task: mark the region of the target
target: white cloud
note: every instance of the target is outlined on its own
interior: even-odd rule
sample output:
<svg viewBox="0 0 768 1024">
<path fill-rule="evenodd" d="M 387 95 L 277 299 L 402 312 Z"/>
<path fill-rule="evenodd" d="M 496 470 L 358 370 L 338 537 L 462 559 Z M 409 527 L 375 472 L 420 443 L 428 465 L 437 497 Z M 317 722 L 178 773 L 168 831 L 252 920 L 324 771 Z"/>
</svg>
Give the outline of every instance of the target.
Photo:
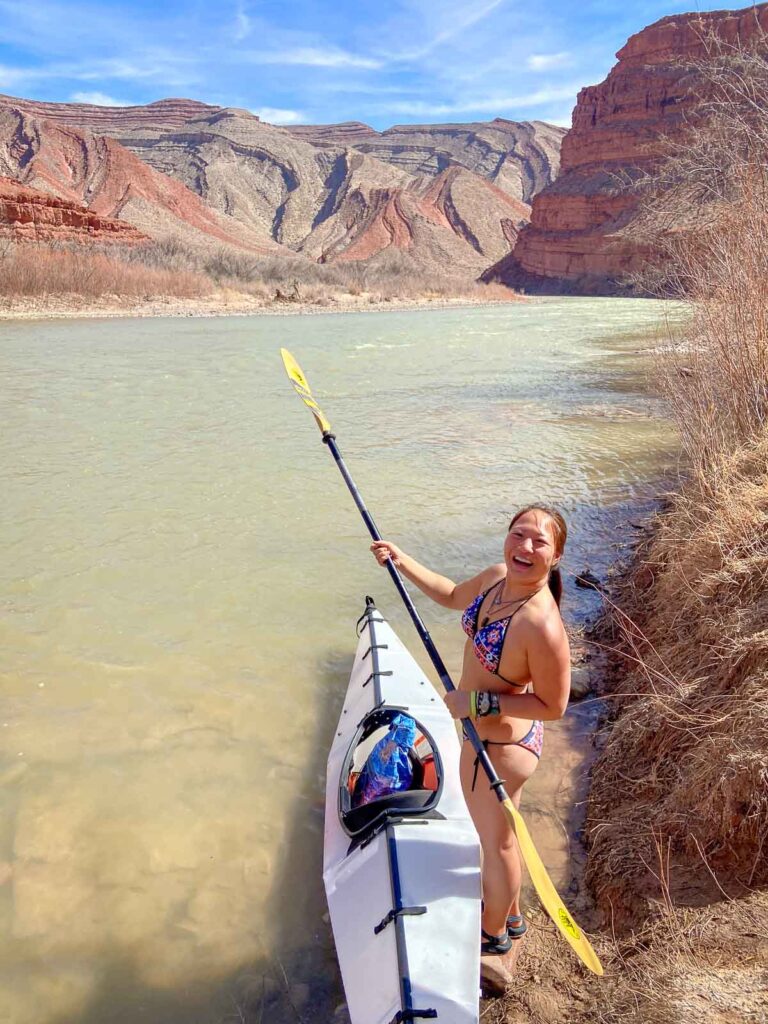
<svg viewBox="0 0 768 1024">
<path fill-rule="evenodd" d="M 18 86 L 26 84 L 38 77 L 27 69 L 16 68 L 0 65 L 0 90 L 17 88 Z"/>
<path fill-rule="evenodd" d="M 382 61 L 360 56 L 336 49 L 325 49 L 310 47 L 301 47 L 282 51 L 252 52 L 249 56 L 255 63 L 268 64 L 302 65 L 307 66 L 335 68 L 358 68 L 374 69 L 382 67 Z"/>
<path fill-rule="evenodd" d="M 470 113 L 492 113 L 499 114 L 503 111 L 513 109 L 530 108 L 568 99 L 575 101 L 580 85 L 576 84 L 557 88 L 546 88 L 529 93 L 516 96 L 492 95 L 450 103 L 434 103 L 422 101 L 412 101 L 396 102 L 388 105 L 381 111 L 412 116 L 437 115 L 439 116 Z"/>
<path fill-rule="evenodd" d="M 251 20 L 247 14 L 244 3 L 238 3 L 235 14 L 235 22 L 233 38 L 235 42 L 241 42 L 251 33 Z"/>
<path fill-rule="evenodd" d="M 447 3 L 443 0 L 441 4 L 430 3 L 421 9 L 420 14 L 428 23 L 434 34 L 428 40 L 412 49 L 386 53 L 389 59 L 398 62 L 417 61 L 427 56 L 440 46 L 467 31 L 480 22 L 502 4 L 506 0 L 484 0 L 484 2 L 466 4 L 462 0 L 457 4 Z M 413 26 L 407 21 L 398 24 L 394 31 L 398 38 L 413 32 Z"/>
<path fill-rule="evenodd" d="M 566 66 L 571 63 L 571 56 L 567 51 L 549 54 L 532 54 L 527 59 L 527 66 L 530 70 L 537 71 L 542 71 L 554 68 Z"/>
<path fill-rule="evenodd" d="M 109 107 L 121 107 L 131 105 L 98 91 L 86 92 L 75 92 L 70 97 L 71 102 Z"/>
<path fill-rule="evenodd" d="M 262 108 L 252 109 L 251 112 L 267 123 L 280 125 L 285 124 L 298 124 L 307 121 L 306 116 L 300 111 L 270 107 L 260 107 Z"/>
</svg>

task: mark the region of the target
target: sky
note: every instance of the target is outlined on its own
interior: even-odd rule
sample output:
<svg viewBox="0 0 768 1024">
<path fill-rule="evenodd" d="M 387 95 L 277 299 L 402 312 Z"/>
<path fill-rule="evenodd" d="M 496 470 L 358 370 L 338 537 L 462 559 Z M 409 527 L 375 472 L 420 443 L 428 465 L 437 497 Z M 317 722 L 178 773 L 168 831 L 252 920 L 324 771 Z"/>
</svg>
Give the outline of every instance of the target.
<svg viewBox="0 0 768 1024">
<path fill-rule="evenodd" d="M 499 116 L 515 120 L 544 120 L 568 126 L 579 88 L 602 80 L 615 62 L 615 54 L 630 35 L 662 17 L 690 10 L 721 10 L 728 4 L 669 0 L 582 0 L 550 0 L 535 6 L 530 0 L 231 0 L 183 2 L 179 0 L 100 0 L 89 3 L 65 0 L 0 0 L 0 93 L 40 100 L 118 105 L 141 104 L 168 97 L 187 97 L 218 105 L 245 108 L 276 124 L 317 124 L 359 120 L 381 130 L 394 124 L 481 121 Z"/>
</svg>

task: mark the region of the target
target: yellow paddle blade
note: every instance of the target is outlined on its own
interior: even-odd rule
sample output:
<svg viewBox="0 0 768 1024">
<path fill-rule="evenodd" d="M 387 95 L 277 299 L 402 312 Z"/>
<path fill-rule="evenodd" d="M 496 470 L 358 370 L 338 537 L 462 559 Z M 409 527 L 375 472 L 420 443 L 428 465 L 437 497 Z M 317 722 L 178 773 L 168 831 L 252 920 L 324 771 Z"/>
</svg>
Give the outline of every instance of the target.
<svg viewBox="0 0 768 1024">
<path fill-rule="evenodd" d="M 324 434 L 331 432 L 331 427 L 311 393 L 309 385 L 301 369 L 295 359 L 287 349 L 281 348 L 281 354 L 286 372 L 296 391 L 303 401 L 311 411 L 320 429 Z"/>
<path fill-rule="evenodd" d="M 523 858 L 536 891 L 545 909 L 563 936 L 587 968 L 598 975 L 603 975 L 603 968 L 594 950 L 585 935 L 581 932 L 560 898 L 534 845 L 522 816 L 509 798 L 503 801 L 503 806 L 515 831 Z"/>
</svg>

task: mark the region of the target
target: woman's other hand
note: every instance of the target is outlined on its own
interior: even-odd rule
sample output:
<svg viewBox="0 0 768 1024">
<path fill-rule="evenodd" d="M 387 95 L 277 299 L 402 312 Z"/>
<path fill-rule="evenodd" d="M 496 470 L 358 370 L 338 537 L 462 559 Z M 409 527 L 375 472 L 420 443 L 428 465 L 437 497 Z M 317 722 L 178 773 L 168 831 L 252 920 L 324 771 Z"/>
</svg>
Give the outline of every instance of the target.
<svg viewBox="0 0 768 1024">
<path fill-rule="evenodd" d="M 400 567 L 403 555 L 403 552 L 395 545 L 387 541 L 384 540 L 380 541 L 376 541 L 371 544 L 370 549 L 380 565 L 384 566 L 386 562 L 390 557 L 395 567 Z"/>
<path fill-rule="evenodd" d="M 455 690 L 445 694 L 444 701 L 450 713 L 454 719 L 460 719 L 470 717 L 470 692 L 461 690 Z"/>
</svg>

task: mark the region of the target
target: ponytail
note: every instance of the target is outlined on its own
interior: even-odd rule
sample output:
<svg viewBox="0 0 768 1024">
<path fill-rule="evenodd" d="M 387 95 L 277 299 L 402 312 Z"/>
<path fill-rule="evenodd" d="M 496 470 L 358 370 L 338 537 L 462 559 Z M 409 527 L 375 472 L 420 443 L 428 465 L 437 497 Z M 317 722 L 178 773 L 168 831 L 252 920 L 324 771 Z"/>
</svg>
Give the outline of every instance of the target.
<svg viewBox="0 0 768 1024">
<path fill-rule="evenodd" d="M 548 585 L 557 606 L 560 607 L 563 590 L 563 586 L 561 570 L 557 567 L 553 567 L 550 571 L 548 579 Z"/>
</svg>

